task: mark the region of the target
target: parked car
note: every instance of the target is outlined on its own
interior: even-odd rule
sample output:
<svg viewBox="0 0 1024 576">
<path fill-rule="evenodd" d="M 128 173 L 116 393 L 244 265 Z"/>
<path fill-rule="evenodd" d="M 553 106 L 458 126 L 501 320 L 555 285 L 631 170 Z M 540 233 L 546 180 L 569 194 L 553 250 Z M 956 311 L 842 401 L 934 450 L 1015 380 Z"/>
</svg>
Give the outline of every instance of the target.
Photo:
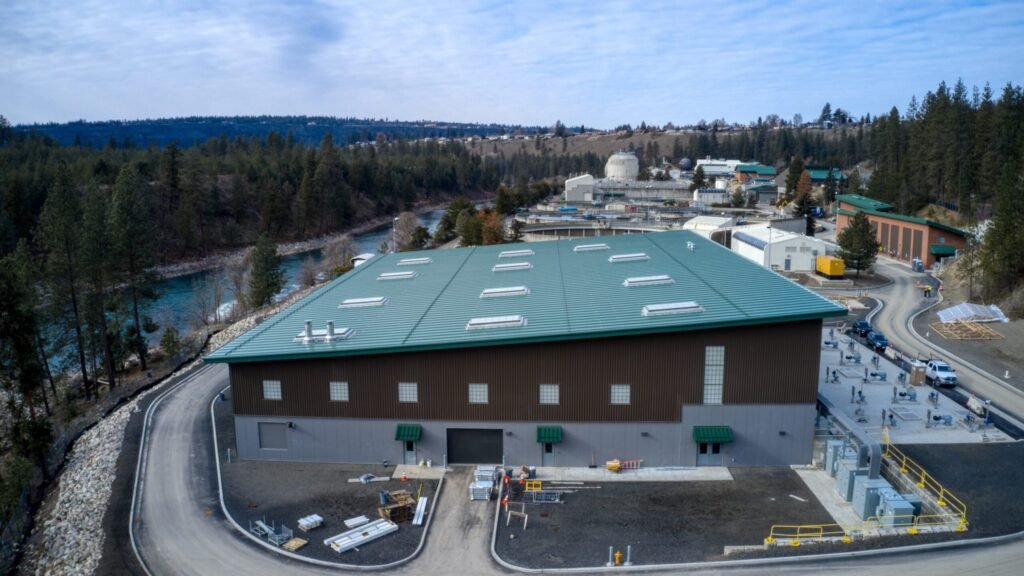
<svg viewBox="0 0 1024 576">
<path fill-rule="evenodd" d="M 955 386 L 957 383 L 957 376 L 953 368 L 943 361 L 938 359 L 932 359 L 927 361 L 926 366 L 926 380 L 931 383 L 934 383 L 941 386 Z"/>
<path fill-rule="evenodd" d="M 883 352 L 887 348 L 889 343 L 886 337 L 878 331 L 870 331 L 866 337 L 867 345 L 877 352 Z"/>
<path fill-rule="evenodd" d="M 873 330 L 871 325 L 868 321 L 864 320 L 858 320 L 854 322 L 852 329 L 853 333 L 859 336 L 864 337 Z"/>
</svg>

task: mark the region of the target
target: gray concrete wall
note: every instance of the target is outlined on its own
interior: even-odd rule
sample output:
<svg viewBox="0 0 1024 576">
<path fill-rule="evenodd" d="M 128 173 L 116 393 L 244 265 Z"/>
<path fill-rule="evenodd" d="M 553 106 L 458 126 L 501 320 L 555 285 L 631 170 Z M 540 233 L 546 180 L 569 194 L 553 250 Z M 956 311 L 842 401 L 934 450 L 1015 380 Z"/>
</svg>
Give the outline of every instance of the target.
<svg viewBox="0 0 1024 576">
<path fill-rule="evenodd" d="M 735 441 L 723 448 L 723 464 L 734 466 L 803 464 L 811 461 L 815 409 L 813 405 L 687 406 L 683 408 L 682 423 L 557 423 L 563 430 L 563 442 L 554 445 L 553 464 L 563 466 L 587 466 L 593 461 L 600 465 L 611 459 L 644 459 L 644 466 L 692 466 L 696 464 L 697 446 L 692 439 L 692 427 L 699 425 L 729 425 L 733 430 Z M 403 463 L 404 444 L 393 439 L 398 420 L 382 420 L 235 416 L 236 446 L 240 458 L 289 461 L 377 463 L 385 459 L 393 463 Z M 542 445 L 536 442 L 537 422 L 420 421 L 423 431 L 417 450 L 419 459 L 430 459 L 439 464 L 444 461 L 447 449 L 446 428 L 485 428 L 502 430 L 506 465 L 541 465 Z M 284 450 L 259 449 L 258 422 L 293 422 L 293 427 L 288 429 L 288 448 Z"/>
<path fill-rule="evenodd" d="M 722 405 L 718 406 L 698 405 L 684 405 L 682 412 L 682 430 L 689 443 L 683 443 L 687 451 L 683 456 L 683 462 L 692 466 L 696 461 L 697 446 L 692 440 L 692 430 L 694 426 L 728 425 L 732 428 L 734 442 L 723 447 L 723 464 L 729 466 L 744 466 L 810 464 L 812 457 L 816 407 L 812 404 L 801 405 Z"/>
</svg>

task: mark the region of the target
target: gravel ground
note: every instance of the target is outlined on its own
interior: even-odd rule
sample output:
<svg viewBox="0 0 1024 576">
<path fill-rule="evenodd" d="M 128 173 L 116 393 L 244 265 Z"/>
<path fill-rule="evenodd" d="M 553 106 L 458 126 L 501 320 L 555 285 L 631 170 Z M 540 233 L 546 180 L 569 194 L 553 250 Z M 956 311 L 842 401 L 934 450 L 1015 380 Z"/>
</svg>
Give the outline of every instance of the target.
<svg viewBox="0 0 1024 576">
<path fill-rule="evenodd" d="M 971 537 L 1000 535 L 1024 530 L 1024 499 L 1020 495 L 1020 489 L 1024 484 L 1024 442 L 1013 443 L 934 445 L 899 445 L 900 449 L 936 477 L 941 484 L 966 503 Z"/>
<path fill-rule="evenodd" d="M 395 469 L 380 466 L 284 462 L 238 461 L 226 464 L 225 448 L 234 447 L 231 402 L 217 402 L 216 407 L 218 437 L 221 453 L 221 466 L 226 506 L 236 521 L 244 527 L 251 521 L 263 519 L 285 525 L 294 530 L 296 536 L 310 541 L 297 554 L 322 560 L 367 566 L 390 563 L 407 557 L 413 553 L 421 540 L 424 527 L 401 522 L 398 532 L 341 555 L 321 543 L 324 539 L 347 530 L 342 521 L 364 514 L 372 520 L 377 519 L 378 491 L 383 490 L 408 490 L 415 495 L 421 483 L 393 481 L 367 484 L 348 483 L 347 479 L 370 473 L 380 476 L 389 476 Z M 315 513 L 325 518 L 323 525 L 307 534 L 297 529 L 297 519 Z M 422 482 L 422 495 L 433 500 L 438 485 L 436 481 Z"/>
<path fill-rule="evenodd" d="M 515 520 L 509 528 L 499 521 L 497 552 L 505 560 L 524 567 L 553 568 L 599 566 L 607 561 L 608 545 L 624 551 L 627 545 L 632 545 L 634 563 L 645 564 L 706 561 L 723 559 L 724 546 L 760 545 L 774 523 L 803 524 L 831 523 L 832 519 L 795 472 L 788 468 L 732 468 L 733 482 L 622 483 L 586 484 L 600 487 L 565 495 L 565 504 L 528 505 L 529 525 L 525 532 Z"/>
</svg>

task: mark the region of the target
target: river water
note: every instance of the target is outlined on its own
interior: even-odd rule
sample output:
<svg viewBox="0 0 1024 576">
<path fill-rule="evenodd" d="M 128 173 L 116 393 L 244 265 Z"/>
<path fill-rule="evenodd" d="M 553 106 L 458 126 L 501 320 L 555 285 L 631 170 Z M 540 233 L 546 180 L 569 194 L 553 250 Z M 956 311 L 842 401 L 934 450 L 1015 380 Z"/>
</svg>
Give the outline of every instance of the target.
<svg viewBox="0 0 1024 576">
<path fill-rule="evenodd" d="M 157 344 L 165 326 L 175 326 L 183 336 L 192 330 L 196 324 L 195 287 L 214 275 L 223 274 L 223 268 L 216 268 L 155 282 L 152 286 L 158 295 L 157 299 L 149 303 L 144 312 L 160 325 L 161 329 L 147 336 L 152 346 Z M 321 250 L 317 249 L 312 251 L 293 254 L 281 258 L 285 279 L 285 287 L 279 295 L 278 300 L 285 297 L 299 288 L 299 275 L 304 262 L 308 258 L 312 258 L 315 264 L 320 264 Z M 357 253 L 377 253 L 382 243 L 391 241 L 392 227 L 385 225 L 374 230 L 353 236 Z M 433 234 L 445 210 L 436 210 L 418 214 L 421 223 Z M 222 311 L 229 310 L 236 297 L 225 279 L 224 286 Z"/>
</svg>

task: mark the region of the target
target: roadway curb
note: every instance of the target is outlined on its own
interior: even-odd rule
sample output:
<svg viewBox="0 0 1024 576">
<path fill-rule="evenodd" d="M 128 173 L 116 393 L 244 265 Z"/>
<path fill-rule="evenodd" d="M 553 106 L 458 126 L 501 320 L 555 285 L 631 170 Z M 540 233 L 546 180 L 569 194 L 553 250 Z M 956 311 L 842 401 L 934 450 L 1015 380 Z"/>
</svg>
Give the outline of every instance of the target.
<svg viewBox="0 0 1024 576">
<path fill-rule="evenodd" d="M 355 565 L 324 561 L 306 557 L 277 548 L 258 538 L 242 527 L 232 516 L 225 505 L 221 473 L 214 407 L 219 397 L 219 393 L 211 399 L 210 406 L 211 425 L 217 478 L 218 497 L 220 505 L 222 511 L 233 527 L 245 537 L 266 549 L 282 556 L 309 564 L 340 570 L 359 571 L 377 571 L 391 569 L 405 564 L 415 559 L 421 552 L 425 544 L 434 515 L 436 506 L 442 492 L 444 481 L 443 476 L 439 481 L 437 489 L 434 495 L 426 525 L 417 548 L 407 557 L 387 564 L 367 566 Z M 222 393 L 230 388 L 230 384 L 219 392 Z"/>
</svg>

